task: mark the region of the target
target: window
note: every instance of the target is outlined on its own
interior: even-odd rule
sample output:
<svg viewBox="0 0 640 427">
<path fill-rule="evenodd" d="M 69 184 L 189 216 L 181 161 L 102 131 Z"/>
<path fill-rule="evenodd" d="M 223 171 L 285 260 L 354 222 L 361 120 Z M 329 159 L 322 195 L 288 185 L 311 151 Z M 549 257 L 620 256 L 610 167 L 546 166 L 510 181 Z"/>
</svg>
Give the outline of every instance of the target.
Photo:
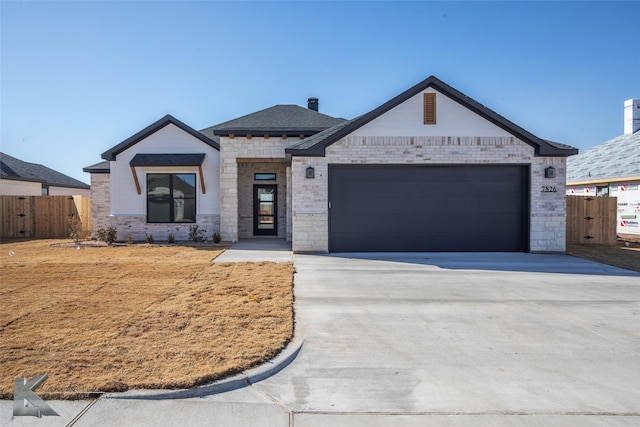
<svg viewBox="0 0 640 427">
<path fill-rule="evenodd" d="M 255 173 L 254 176 L 254 180 L 259 181 L 272 180 L 276 180 L 276 173 Z"/>
<path fill-rule="evenodd" d="M 599 196 L 609 196 L 609 187 L 608 185 L 606 186 L 597 186 L 596 191 L 596 195 Z"/>
<path fill-rule="evenodd" d="M 423 93 L 424 105 L 424 125 L 431 124 L 436 125 L 436 93 Z"/>
<path fill-rule="evenodd" d="M 196 216 L 196 174 L 147 174 L 147 222 L 154 223 L 188 223 L 195 222 Z"/>
</svg>

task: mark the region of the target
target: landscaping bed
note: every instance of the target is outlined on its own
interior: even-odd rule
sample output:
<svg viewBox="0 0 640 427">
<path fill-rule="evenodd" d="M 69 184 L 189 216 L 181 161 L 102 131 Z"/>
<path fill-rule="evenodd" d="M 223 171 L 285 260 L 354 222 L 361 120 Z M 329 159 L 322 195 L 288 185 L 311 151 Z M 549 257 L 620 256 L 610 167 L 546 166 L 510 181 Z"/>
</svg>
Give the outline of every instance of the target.
<svg viewBox="0 0 640 427">
<path fill-rule="evenodd" d="M 69 245 L 59 239 L 0 242 L 0 398 L 12 398 L 14 379 L 47 372 L 49 378 L 37 392 L 44 399 L 73 399 L 91 396 L 98 392 L 145 388 L 163 389 L 194 387 L 241 371 L 273 358 L 291 339 L 293 332 L 293 267 L 291 263 L 211 263 L 224 249 L 214 245 L 141 245 L 106 247 L 87 245 Z"/>
</svg>

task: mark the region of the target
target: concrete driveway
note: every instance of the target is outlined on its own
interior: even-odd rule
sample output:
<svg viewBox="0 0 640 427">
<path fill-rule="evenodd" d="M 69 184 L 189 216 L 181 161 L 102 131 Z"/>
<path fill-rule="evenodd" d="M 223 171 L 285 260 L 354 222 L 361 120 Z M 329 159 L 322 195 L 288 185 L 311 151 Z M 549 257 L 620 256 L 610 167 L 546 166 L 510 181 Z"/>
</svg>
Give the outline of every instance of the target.
<svg viewBox="0 0 640 427">
<path fill-rule="evenodd" d="M 567 425 L 640 424 L 640 275 L 563 255 L 503 254 L 457 254 L 347 254 L 343 256 L 295 256 L 297 332 L 305 336 L 305 344 L 299 357 L 283 372 L 254 386 L 294 413 L 295 425 L 419 425 L 448 422 L 465 425 Z"/>
<path fill-rule="evenodd" d="M 421 254 L 353 254 L 322 256 L 295 255 L 296 333 L 305 337 L 305 343 L 296 360 L 275 376 L 239 390 L 196 399 L 168 400 L 126 400 L 104 397 L 77 419 L 76 425 L 162 425 L 340 426 L 435 425 L 488 426 L 640 425 L 640 274 L 562 255 L 506 254 Z M 76 415 L 79 410 L 70 404 L 55 402 L 54 409 Z M 36 420 L 39 425 L 66 425 L 61 418 Z M 10 417 L 10 402 L 2 402 L 2 421 Z M 16 426 L 32 420 L 14 418 Z"/>
</svg>

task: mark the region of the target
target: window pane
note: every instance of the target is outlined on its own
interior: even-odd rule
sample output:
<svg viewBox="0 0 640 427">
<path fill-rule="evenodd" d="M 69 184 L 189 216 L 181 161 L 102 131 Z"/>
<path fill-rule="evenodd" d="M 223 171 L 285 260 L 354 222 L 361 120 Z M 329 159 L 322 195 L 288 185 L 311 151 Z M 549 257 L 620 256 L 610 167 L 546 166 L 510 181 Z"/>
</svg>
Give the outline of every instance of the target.
<svg viewBox="0 0 640 427">
<path fill-rule="evenodd" d="M 157 200 L 149 199 L 148 203 L 147 222 L 171 222 L 170 213 L 170 200 Z"/>
<path fill-rule="evenodd" d="M 196 216 L 196 174 L 147 174 L 147 222 L 195 222 Z"/>
<path fill-rule="evenodd" d="M 174 222 L 195 222 L 195 199 L 174 199 L 174 215 L 175 217 Z"/>
<path fill-rule="evenodd" d="M 196 192 L 195 187 L 195 174 L 179 174 L 174 176 L 173 184 L 174 190 L 174 197 L 195 197 Z"/>
<path fill-rule="evenodd" d="M 254 176 L 254 180 L 276 180 L 276 174 L 274 173 L 255 173 Z"/>
</svg>

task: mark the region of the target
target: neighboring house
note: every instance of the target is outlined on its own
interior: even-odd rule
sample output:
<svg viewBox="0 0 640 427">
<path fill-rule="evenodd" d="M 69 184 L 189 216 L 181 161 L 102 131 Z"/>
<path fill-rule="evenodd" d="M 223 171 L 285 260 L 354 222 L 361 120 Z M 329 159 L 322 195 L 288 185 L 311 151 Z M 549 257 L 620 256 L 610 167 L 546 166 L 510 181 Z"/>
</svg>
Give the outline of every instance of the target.
<svg viewBox="0 0 640 427">
<path fill-rule="evenodd" d="M 279 105 L 198 131 L 168 115 L 102 154 L 104 162 L 85 168 L 92 176 L 93 223 L 116 226 L 121 240 L 132 234 L 137 239 L 149 233 L 162 240 L 172 233 L 178 239 L 187 238 L 189 226 L 196 224 L 210 233 L 219 231 L 225 241 L 267 236 L 289 239 L 295 252 L 390 251 L 486 251 L 561 252 L 565 251 L 565 158 L 578 152 L 572 147 L 540 139 L 432 76 L 368 113 L 349 121 L 318 113 L 318 100 L 310 97 L 307 109 L 293 105 Z"/>
<path fill-rule="evenodd" d="M 4 153 L 0 153 L 0 195 L 16 195 L 21 196 L 44 195 L 79 195 L 87 197 L 91 195 L 89 185 L 40 164 L 31 163 L 20 160 Z"/>
<path fill-rule="evenodd" d="M 610 196 L 617 197 L 618 210 L 617 217 L 617 232 L 621 234 L 640 234 L 640 99 L 630 99 L 624 102 L 624 134 L 596 146 L 575 157 L 570 158 L 567 163 L 567 194 L 574 195 Z"/>
</svg>

